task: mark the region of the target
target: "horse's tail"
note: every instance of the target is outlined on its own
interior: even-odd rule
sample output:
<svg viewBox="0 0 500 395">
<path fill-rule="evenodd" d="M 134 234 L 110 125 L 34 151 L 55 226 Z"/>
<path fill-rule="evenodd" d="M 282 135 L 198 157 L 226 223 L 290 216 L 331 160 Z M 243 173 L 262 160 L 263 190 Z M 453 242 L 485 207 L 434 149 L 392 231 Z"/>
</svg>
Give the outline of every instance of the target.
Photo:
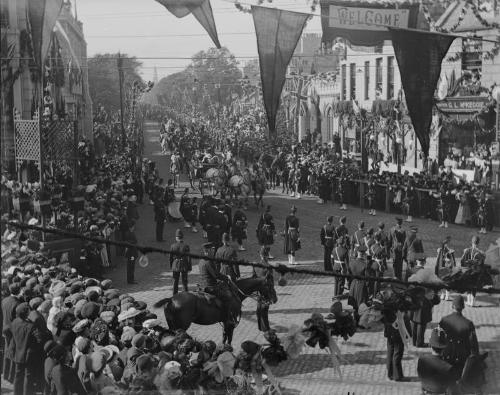
<svg viewBox="0 0 500 395">
<path fill-rule="evenodd" d="M 154 308 L 159 308 L 165 305 L 166 304 L 170 304 L 172 299 L 173 298 L 164 298 L 160 300 L 153 305 Z"/>
</svg>

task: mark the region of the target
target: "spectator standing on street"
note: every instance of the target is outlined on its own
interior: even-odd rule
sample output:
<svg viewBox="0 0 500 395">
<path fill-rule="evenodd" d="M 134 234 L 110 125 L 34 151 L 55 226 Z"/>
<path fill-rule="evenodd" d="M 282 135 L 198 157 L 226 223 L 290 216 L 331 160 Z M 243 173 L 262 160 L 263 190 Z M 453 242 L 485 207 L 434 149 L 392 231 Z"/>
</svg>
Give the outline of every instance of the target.
<svg viewBox="0 0 500 395">
<path fill-rule="evenodd" d="M 187 292 L 188 290 L 188 274 L 192 269 L 191 258 L 182 254 L 186 254 L 190 252 L 190 249 L 188 245 L 184 243 L 184 237 L 183 233 L 181 229 L 177 229 L 175 235 L 176 242 L 170 246 L 170 251 L 175 252 L 181 253 L 179 254 L 170 254 L 170 264 L 172 271 L 174 281 L 173 288 L 173 293 L 174 295 L 178 293 L 179 280 L 182 276 L 182 283 L 184 291 Z"/>
<path fill-rule="evenodd" d="M 402 279 L 403 253 L 403 248 L 406 238 L 406 231 L 402 227 L 403 219 L 397 216 L 396 221 L 396 225 L 391 228 L 390 233 L 390 238 L 389 242 L 392 255 L 394 275 L 397 279 Z"/>
<path fill-rule="evenodd" d="M 127 247 L 125 250 L 125 256 L 127 263 L 127 284 L 138 284 L 135 280 L 135 265 L 138 255 L 138 251 L 136 247 Z M 124 242 L 135 245 L 137 244 L 137 238 L 134 232 L 135 228 L 135 221 L 130 220 L 129 224 L 129 228 L 125 235 Z"/>
<path fill-rule="evenodd" d="M 35 389 L 35 381 L 38 376 L 36 371 L 41 368 L 39 365 L 39 355 L 43 352 L 42 335 L 28 318 L 30 310 L 28 303 L 21 303 L 16 308 L 16 317 L 11 324 L 12 336 L 12 348 L 14 352 L 13 362 L 15 363 L 14 394 L 19 395 L 30 395 L 34 393 Z"/>
</svg>

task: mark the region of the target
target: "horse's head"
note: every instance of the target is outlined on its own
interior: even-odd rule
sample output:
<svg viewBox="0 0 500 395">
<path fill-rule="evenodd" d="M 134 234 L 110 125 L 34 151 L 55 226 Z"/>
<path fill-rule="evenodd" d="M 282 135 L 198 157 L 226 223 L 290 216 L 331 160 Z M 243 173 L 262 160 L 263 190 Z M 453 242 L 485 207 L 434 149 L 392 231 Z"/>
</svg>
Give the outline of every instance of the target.
<svg viewBox="0 0 500 395">
<path fill-rule="evenodd" d="M 275 304 L 278 300 L 274 284 L 274 280 L 273 276 L 271 272 L 269 272 L 263 280 L 262 286 L 259 290 L 259 292 L 263 299 L 264 299 L 272 304 Z"/>
</svg>

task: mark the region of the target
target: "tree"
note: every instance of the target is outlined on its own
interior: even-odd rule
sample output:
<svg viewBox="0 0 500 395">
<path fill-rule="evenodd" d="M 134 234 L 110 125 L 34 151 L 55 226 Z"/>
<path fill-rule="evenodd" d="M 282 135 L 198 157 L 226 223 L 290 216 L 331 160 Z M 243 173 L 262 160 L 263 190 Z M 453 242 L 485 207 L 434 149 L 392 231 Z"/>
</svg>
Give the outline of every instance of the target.
<svg viewBox="0 0 500 395">
<path fill-rule="evenodd" d="M 182 71 L 168 76 L 159 81 L 157 93 L 161 98 L 161 102 L 168 106 L 183 110 L 187 108 L 195 108 L 207 114 L 213 114 L 219 107 L 231 105 L 232 95 L 241 93 L 241 82 L 242 74 L 235 57 L 227 48 L 211 48 L 206 51 L 201 51 L 193 55 L 191 63 Z"/>
<path fill-rule="evenodd" d="M 96 109 L 103 105 L 108 111 L 116 111 L 120 109 L 120 101 L 118 63 L 117 65 L 118 54 L 107 54 L 98 54 L 88 60 L 88 74 L 90 94 L 94 105 Z M 134 81 L 138 81 L 140 84 L 144 84 L 143 80 L 138 71 L 143 64 L 134 57 L 130 57 L 125 54 L 121 54 L 123 61 L 123 72 L 124 78 L 123 89 L 126 90 Z"/>
</svg>

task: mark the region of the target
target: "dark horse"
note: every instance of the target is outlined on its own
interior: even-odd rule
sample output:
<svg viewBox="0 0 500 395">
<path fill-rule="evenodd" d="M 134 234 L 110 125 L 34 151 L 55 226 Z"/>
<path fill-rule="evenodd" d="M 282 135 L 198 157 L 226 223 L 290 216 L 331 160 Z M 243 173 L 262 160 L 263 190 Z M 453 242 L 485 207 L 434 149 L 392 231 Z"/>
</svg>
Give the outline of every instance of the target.
<svg viewBox="0 0 500 395">
<path fill-rule="evenodd" d="M 204 293 L 188 292 L 183 292 L 177 294 L 170 298 L 164 298 L 154 304 L 155 309 L 164 306 L 164 314 L 170 330 L 174 330 L 178 329 L 187 330 L 190 326 L 192 322 L 201 325 L 209 325 L 220 322 L 224 324 L 223 335 L 223 342 L 231 344 L 235 326 L 226 322 L 226 311 L 213 301 L 209 301 Z M 238 294 L 235 298 L 235 302 L 239 307 L 239 312 L 241 310 L 242 301 L 253 294 L 257 293 L 266 300 L 272 303 L 276 303 L 277 299 L 272 274 L 265 277 L 254 277 L 237 280 L 235 284 L 238 289 Z"/>
</svg>

